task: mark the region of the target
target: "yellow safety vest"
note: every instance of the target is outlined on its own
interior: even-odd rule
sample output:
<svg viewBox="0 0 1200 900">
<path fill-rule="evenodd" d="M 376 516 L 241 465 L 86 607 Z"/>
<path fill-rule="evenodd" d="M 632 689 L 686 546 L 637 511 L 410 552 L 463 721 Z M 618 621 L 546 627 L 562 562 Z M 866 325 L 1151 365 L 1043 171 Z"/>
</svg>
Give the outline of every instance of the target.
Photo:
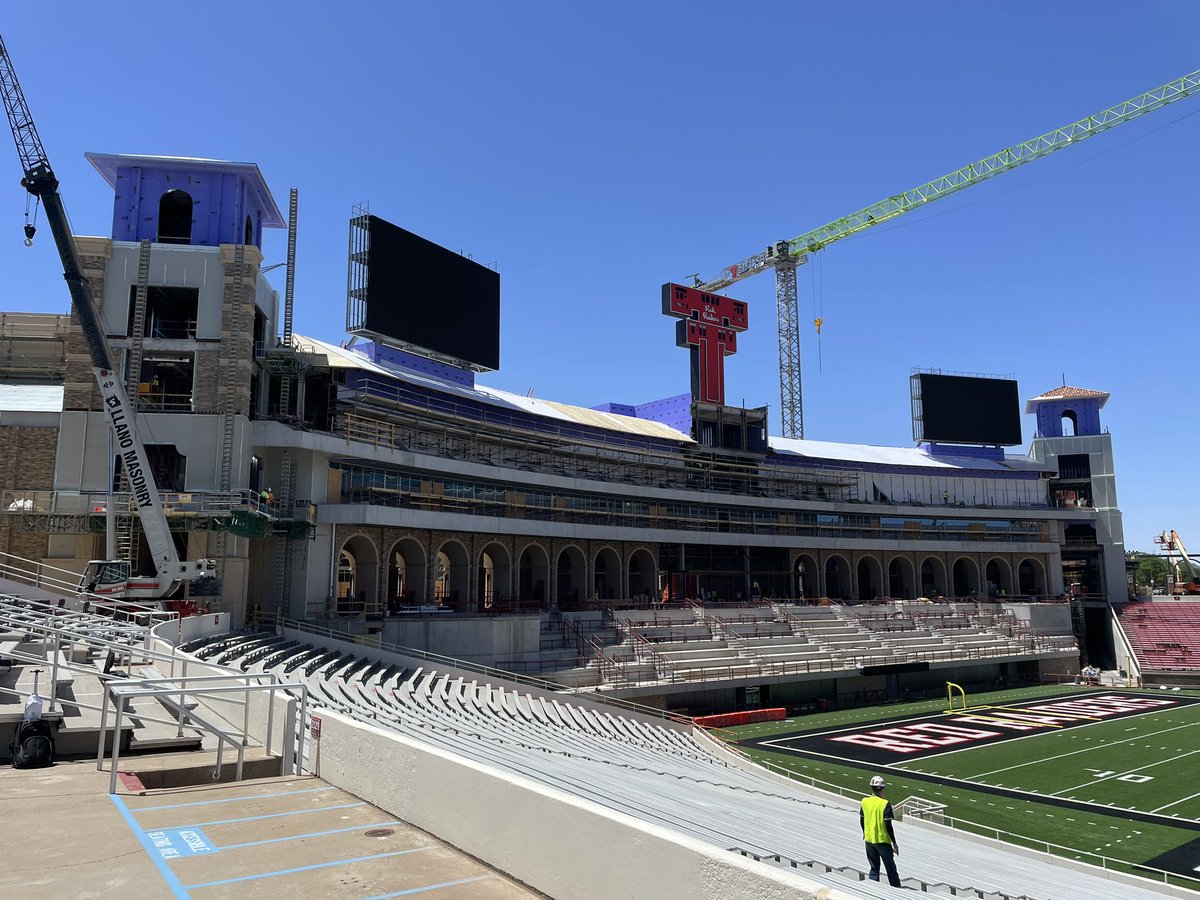
<svg viewBox="0 0 1200 900">
<path fill-rule="evenodd" d="M 884 814 L 889 801 L 881 797 L 872 795 L 863 798 L 861 802 L 861 809 L 863 820 L 864 841 L 868 843 L 876 843 L 883 844 L 892 843 L 885 826 Z"/>
</svg>

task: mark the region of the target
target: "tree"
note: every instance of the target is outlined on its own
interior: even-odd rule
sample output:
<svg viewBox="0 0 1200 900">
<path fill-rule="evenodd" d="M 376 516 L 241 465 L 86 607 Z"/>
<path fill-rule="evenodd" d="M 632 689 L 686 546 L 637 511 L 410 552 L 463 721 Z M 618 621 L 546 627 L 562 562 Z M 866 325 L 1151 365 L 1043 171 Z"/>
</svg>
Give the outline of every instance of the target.
<svg viewBox="0 0 1200 900">
<path fill-rule="evenodd" d="M 1139 561 L 1136 571 L 1136 580 L 1138 584 L 1150 585 L 1156 587 L 1165 587 L 1168 570 L 1168 564 L 1162 558 L 1153 556 L 1142 556 Z"/>
</svg>

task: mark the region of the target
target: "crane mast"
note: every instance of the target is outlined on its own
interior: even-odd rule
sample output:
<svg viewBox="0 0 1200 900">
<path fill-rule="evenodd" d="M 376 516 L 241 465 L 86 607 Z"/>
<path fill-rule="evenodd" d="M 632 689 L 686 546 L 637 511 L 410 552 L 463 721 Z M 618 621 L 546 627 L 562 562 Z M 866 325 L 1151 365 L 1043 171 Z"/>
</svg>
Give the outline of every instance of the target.
<svg viewBox="0 0 1200 900">
<path fill-rule="evenodd" d="M 21 183 L 42 206 L 59 254 L 74 309 L 85 339 L 117 453 L 121 459 L 130 486 L 132 503 L 136 507 L 156 568 L 157 580 L 126 591 L 125 584 L 120 587 L 120 594 L 157 597 L 170 593 L 179 582 L 212 575 L 212 561 L 180 562 L 136 422 L 122 378 L 116 374 L 113 359 L 88 280 L 84 276 L 59 189 L 59 183 L 46 154 L 2 38 L 0 36 L 0 90 L 24 174 Z M 97 567 L 96 575 L 118 561 L 89 564 L 89 569 Z M 32 243 L 34 225 L 25 224 L 26 244 Z"/>
<path fill-rule="evenodd" d="M 804 438 L 802 404 L 798 297 L 796 287 L 796 268 L 808 261 L 808 254 L 820 250 L 837 241 L 852 236 L 937 200 L 1046 156 L 1194 94 L 1200 87 L 1199 69 L 1087 117 L 1002 150 L 917 187 L 892 196 L 791 239 L 776 242 L 760 252 L 725 267 L 710 280 L 695 285 L 704 292 L 715 293 L 767 269 L 775 268 L 783 437 Z"/>
</svg>

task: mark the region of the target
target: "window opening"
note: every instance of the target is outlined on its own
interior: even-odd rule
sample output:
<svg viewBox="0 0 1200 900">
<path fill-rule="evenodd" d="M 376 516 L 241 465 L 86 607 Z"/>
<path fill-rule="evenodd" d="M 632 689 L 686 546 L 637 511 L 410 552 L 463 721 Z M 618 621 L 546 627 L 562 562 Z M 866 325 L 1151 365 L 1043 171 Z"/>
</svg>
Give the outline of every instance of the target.
<svg viewBox="0 0 1200 900">
<path fill-rule="evenodd" d="M 1078 432 L 1077 414 L 1072 410 L 1065 410 L 1062 415 L 1062 432 L 1063 436 L 1076 436 Z"/>
<path fill-rule="evenodd" d="M 182 340 L 196 338 L 196 323 L 198 311 L 199 289 L 183 287 L 149 286 L 147 290 L 145 323 L 142 337 Z M 132 335 L 137 285 L 131 285 L 128 319 L 126 333 Z"/>
<path fill-rule="evenodd" d="M 165 354 L 157 351 L 143 359 L 137 390 L 139 407 L 148 410 L 187 412 L 193 410 L 194 354 Z"/>
<path fill-rule="evenodd" d="M 187 192 L 180 190 L 170 190 L 161 197 L 159 206 L 157 242 L 162 243 L 187 245 L 191 243 L 193 211 L 193 200 Z"/>
</svg>

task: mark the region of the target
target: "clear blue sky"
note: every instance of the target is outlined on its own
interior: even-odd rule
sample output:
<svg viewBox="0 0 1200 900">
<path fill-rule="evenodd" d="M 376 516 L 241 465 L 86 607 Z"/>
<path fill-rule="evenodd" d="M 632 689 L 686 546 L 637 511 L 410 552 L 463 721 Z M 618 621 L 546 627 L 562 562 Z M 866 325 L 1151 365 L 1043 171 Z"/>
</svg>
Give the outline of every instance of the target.
<svg viewBox="0 0 1200 900">
<path fill-rule="evenodd" d="M 1146 0 L 1135 4 L 1088 0 L 1010 6 L 962 2 L 714 3 L 139 2 L 108 7 L 61 2 L 7 4 L 1 26 L 79 234 L 108 233 L 111 191 L 83 159 L 85 151 L 201 156 L 257 162 L 284 207 L 289 186 L 301 189 L 296 330 L 331 341 L 343 338 L 348 215 L 355 202 L 419 234 L 497 266 L 502 274 L 502 370 L 480 379 L 496 387 L 582 405 L 649 400 L 687 390 L 687 354 L 673 346 L 674 322 L 660 315 L 659 286 L 698 271 L 705 277 L 748 254 L 1200 67 L 1200 4 Z M 1113 393 L 1103 419 L 1113 434 L 1128 547 L 1152 549 L 1151 536 L 1171 527 L 1200 549 L 1197 389 L 1200 320 L 1196 300 L 1198 96 L 831 248 L 800 272 L 806 427 L 809 438 L 903 446 L 912 442 L 907 377 L 913 366 L 1017 375 L 1024 398 L 1066 382 Z M 20 243 L 24 197 L 12 148 L 0 151 L 1 310 L 66 311 L 69 303 L 48 233 L 29 251 Z M 767 273 L 730 291 L 750 303 L 751 327 L 727 367 L 728 399 L 779 411 L 772 277 Z M 825 333 L 814 334 L 811 271 L 819 276 Z M 285 235 L 268 238 L 266 263 L 283 260 Z"/>
</svg>

